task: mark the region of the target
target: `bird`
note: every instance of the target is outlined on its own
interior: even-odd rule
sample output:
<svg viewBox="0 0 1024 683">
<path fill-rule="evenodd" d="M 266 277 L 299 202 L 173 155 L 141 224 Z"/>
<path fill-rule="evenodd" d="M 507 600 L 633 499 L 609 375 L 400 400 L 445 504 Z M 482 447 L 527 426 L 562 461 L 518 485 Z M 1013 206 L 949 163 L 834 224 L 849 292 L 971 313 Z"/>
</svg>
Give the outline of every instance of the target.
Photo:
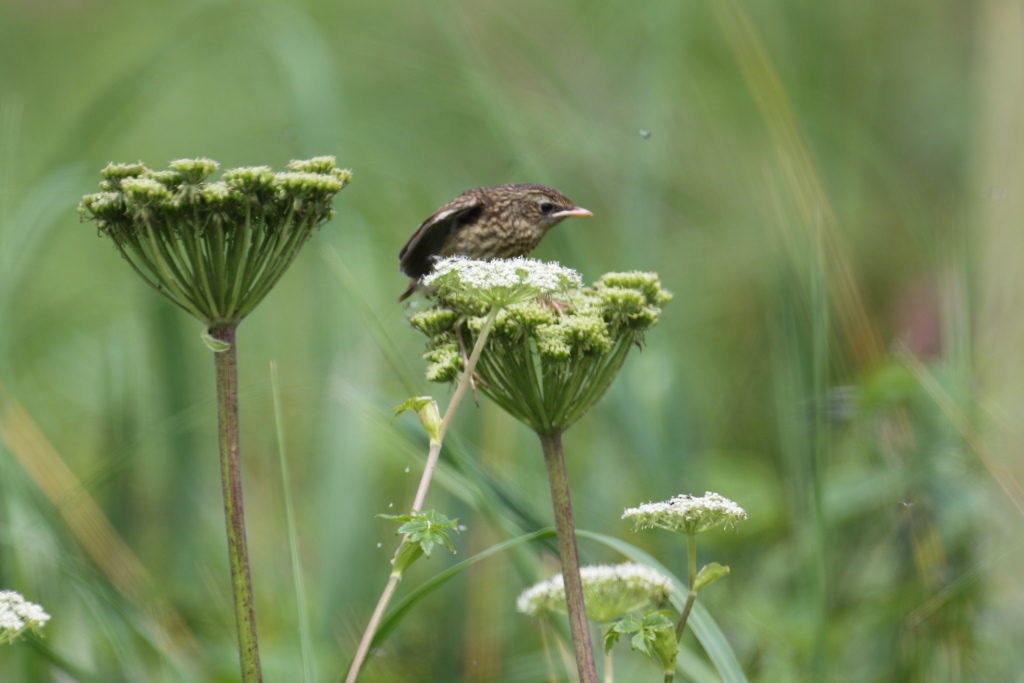
<svg viewBox="0 0 1024 683">
<path fill-rule="evenodd" d="M 397 302 L 405 301 L 417 289 L 420 279 L 432 271 L 436 262 L 446 257 L 461 256 L 481 260 L 525 256 L 537 246 L 548 230 L 566 218 L 593 216 L 592 212 L 576 205 L 560 191 L 542 184 L 507 184 L 468 190 L 439 208 L 419 225 L 399 252 L 400 271 L 411 279 Z"/>
</svg>

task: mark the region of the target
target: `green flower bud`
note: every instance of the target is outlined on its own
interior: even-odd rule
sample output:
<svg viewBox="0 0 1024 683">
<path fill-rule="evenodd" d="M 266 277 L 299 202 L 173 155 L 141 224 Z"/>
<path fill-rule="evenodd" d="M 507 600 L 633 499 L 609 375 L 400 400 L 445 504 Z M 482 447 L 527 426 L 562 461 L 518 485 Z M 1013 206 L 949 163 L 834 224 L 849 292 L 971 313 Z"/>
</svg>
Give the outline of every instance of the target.
<svg viewBox="0 0 1024 683">
<path fill-rule="evenodd" d="M 141 162 L 133 164 L 120 164 L 110 163 L 100 171 L 101 176 L 104 180 L 100 182 L 100 188 L 105 191 L 112 192 L 121 190 L 121 182 L 127 178 L 135 178 L 147 175 L 149 171 Z"/>
<path fill-rule="evenodd" d="M 607 273 L 594 285 L 594 289 L 599 291 L 604 288 L 612 288 L 633 289 L 643 294 L 648 305 L 663 308 L 674 296 L 666 290 L 662 289 L 657 274 L 634 271 L 625 273 Z"/>
<path fill-rule="evenodd" d="M 434 307 L 417 313 L 410 317 L 409 321 L 413 327 L 427 336 L 432 337 L 446 333 L 452 330 L 459 316 L 451 309 Z"/>
<path fill-rule="evenodd" d="M 158 182 L 172 192 L 178 189 L 185 180 L 181 173 L 171 170 L 166 170 L 157 172 L 150 172 L 149 177 Z"/>
<path fill-rule="evenodd" d="M 229 185 L 223 182 L 216 182 L 203 185 L 199 193 L 199 197 L 204 205 L 214 208 L 227 208 L 232 206 L 237 202 L 238 196 Z"/>
<path fill-rule="evenodd" d="M 427 380 L 434 382 L 452 382 L 457 379 L 463 368 L 463 363 L 458 346 L 454 343 L 450 343 L 431 350 L 424 354 L 423 358 L 431 362 L 427 370 Z"/>
<path fill-rule="evenodd" d="M 608 333 L 608 329 L 601 319 L 588 316 L 565 316 L 554 323 L 540 326 L 536 330 L 537 343 L 542 355 L 547 355 L 544 349 L 549 347 L 558 348 L 559 354 L 551 354 L 553 358 L 567 358 L 586 354 L 603 355 L 612 350 L 614 343 Z M 562 349 L 568 352 L 563 353 Z"/>
<path fill-rule="evenodd" d="M 395 419 L 403 412 L 410 409 L 415 410 L 432 444 L 440 444 L 440 429 L 442 421 L 436 402 L 430 397 L 415 397 L 398 406 L 390 411 L 396 413 Z"/>
<path fill-rule="evenodd" d="M 496 319 L 494 328 L 496 333 L 503 334 L 507 337 L 519 338 L 523 335 L 534 332 L 542 326 L 553 324 L 558 320 L 552 306 L 540 304 L 537 299 L 508 306 L 502 309 Z"/>
<path fill-rule="evenodd" d="M 121 183 L 121 188 L 126 196 L 126 202 L 137 207 L 145 207 L 166 205 L 170 203 L 173 195 L 165 186 L 152 178 L 141 177 L 139 178 L 126 178 Z"/>
<path fill-rule="evenodd" d="M 178 172 L 186 183 L 193 184 L 198 184 L 203 181 L 207 177 L 215 172 L 219 168 L 219 164 L 213 160 L 202 158 L 197 159 L 182 159 L 171 161 L 169 165 L 171 169 Z"/>
<path fill-rule="evenodd" d="M 322 156 L 306 160 L 294 160 L 289 162 L 287 166 L 288 170 L 293 172 L 321 174 L 330 173 L 335 170 L 335 158 L 332 156 Z"/>
<path fill-rule="evenodd" d="M 277 194 L 279 189 L 276 181 L 276 177 L 271 168 L 264 166 L 246 167 L 229 170 L 223 174 L 222 179 L 227 185 L 243 194 L 253 195 L 259 197 L 270 198 Z"/>
</svg>

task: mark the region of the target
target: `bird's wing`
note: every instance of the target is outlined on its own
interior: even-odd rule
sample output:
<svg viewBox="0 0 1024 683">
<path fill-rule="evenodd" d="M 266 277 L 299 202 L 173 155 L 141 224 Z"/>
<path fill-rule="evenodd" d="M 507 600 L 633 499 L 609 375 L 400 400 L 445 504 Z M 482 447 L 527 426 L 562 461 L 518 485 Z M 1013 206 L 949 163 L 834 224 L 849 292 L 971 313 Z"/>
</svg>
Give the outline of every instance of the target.
<svg viewBox="0 0 1024 683">
<path fill-rule="evenodd" d="M 401 272 L 411 278 L 418 279 L 432 270 L 431 256 L 438 255 L 450 234 L 460 225 L 471 219 L 483 206 L 482 197 L 467 194 L 458 197 L 442 207 L 421 223 L 400 251 L 399 255 Z"/>
</svg>

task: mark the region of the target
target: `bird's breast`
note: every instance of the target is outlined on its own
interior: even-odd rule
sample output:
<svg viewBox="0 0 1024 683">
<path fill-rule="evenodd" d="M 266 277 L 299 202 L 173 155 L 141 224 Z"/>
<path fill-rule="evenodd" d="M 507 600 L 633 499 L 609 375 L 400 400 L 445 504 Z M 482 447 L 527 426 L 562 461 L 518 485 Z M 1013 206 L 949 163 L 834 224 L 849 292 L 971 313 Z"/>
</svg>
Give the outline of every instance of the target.
<svg viewBox="0 0 1024 683">
<path fill-rule="evenodd" d="M 544 234 L 538 231 L 507 229 L 511 226 L 497 226 L 475 225 L 466 227 L 451 236 L 444 248 L 442 256 L 464 255 L 474 259 L 487 260 L 498 258 L 512 258 L 526 255 L 536 247 Z"/>
</svg>

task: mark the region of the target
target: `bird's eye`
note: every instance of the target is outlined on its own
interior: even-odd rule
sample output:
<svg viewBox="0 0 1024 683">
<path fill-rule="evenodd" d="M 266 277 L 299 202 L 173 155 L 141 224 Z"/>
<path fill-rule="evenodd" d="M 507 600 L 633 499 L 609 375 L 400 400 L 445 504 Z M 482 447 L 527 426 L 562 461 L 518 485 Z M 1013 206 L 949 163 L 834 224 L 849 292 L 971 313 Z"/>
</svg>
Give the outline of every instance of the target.
<svg viewBox="0 0 1024 683">
<path fill-rule="evenodd" d="M 545 214 L 551 213 L 555 208 L 553 204 L 545 201 L 539 205 L 540 210 Z"/>
</svg>

